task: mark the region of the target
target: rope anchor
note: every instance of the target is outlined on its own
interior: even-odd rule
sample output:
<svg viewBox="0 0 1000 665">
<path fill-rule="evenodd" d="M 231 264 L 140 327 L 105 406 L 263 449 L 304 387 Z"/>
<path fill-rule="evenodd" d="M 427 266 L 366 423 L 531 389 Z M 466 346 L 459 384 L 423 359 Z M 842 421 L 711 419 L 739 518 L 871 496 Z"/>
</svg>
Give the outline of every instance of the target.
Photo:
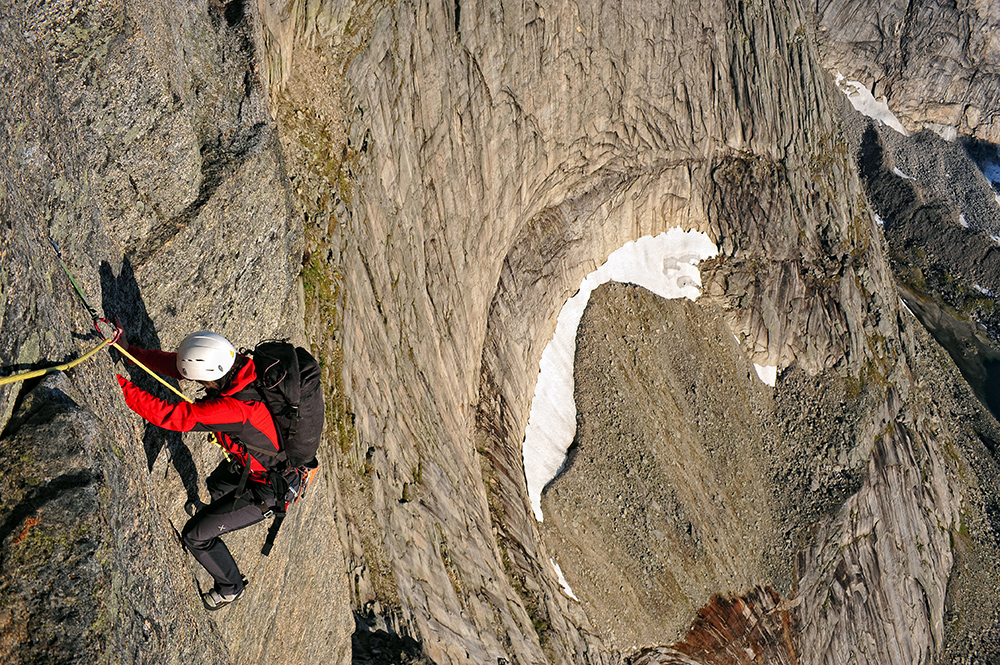
<svg viewBox="0 0 1000 665">
<path fill-rule="evenodd" d="M 82 289 L 62 259 L 61 251 L 53 239 L 49 238 L 51 244 L 56 252 L 61 267 L 70 280 L 79 298 L 93 319 L 95 328 L 102 339 L 102 343 L 90 350 L 80 357 L 71 361 L 43 369 L 33 370 L 4 377 L 0 377 L 0 386 L 6 385 L 39 377 L 52 373 L 66 371 L 82 363 L 107 346 L 113 346 L 121 351 L 118 342 L 124 332 L 120 327 L 99 316 L 96 311 L 87 301 Z M 110 330 L 110 334 L 106 334 L 100 324 L 105 324 Z"/>
</svg>

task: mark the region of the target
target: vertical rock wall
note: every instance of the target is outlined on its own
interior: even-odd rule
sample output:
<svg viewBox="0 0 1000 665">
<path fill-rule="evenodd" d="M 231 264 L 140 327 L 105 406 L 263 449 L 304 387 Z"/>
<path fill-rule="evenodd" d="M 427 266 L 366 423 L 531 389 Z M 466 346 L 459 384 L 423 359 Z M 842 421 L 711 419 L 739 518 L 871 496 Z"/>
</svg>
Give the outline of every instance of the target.
<svg viewBox="0 0 1000 665">
<path fill-rule="evenodd" d="M 541 349 L 551 334 L 558 309 L 583 277 L 624 241 L 678 224 L 707 231 L 723 248 L 721 261 L 706 270 L 707 287 L 754 360 L 818 371 L 833 370 L 862 381 L 886 374 L 896 350 L 895 296 L 828 98 L 828 83 L 812 48 L 810 25 L 796 7 L 720 3 L 552 4 L 531 6 L 404 3 L 371 11 L 370 38 L 350 61 L 350 145 L 359 151 L 358 191 L 344 235 L 344 370 L 362 454 L 367 454 L 373 501 L 401 607 L 437 662 L 484 662 L 495 657 L 521 662 L 599 662 L 620 657 L 595 634 L 584 611 L 560 593 L 525 497 L 519 450 Z M 827 644 L 847 623 L 810 624 L 810 643 Z M 948 559 L 941 551 L 929 572 L 937 589 L 947 575 Z M 864 468 L 871 440 L 862 443 L 852 465 Z M 876 582 L 892 586 L 900 579 L 889 574 Z"/>
<path fill-rule="evenodd" d="M 910 130 L 917 130 L 923 125 L 952 128 L 960 133 L 995 144 L 1000 143 L 1000 110 L 996 102 L 1000 84 L 1000 47 L 995 36 L 1000 26 L 1000 11 L 996 4 L 983 0 L 961 3 L 936 1 L 867 3 L 853 0 L 822 0 L 814 6 L 823 31 L 824 65 L 868 86 L 877 98 L 886 97 L 893 111 Z"/>
<path fill-rule="evenodd" d="M 170 348 L 193 327 L 213 327 L 243 346 L 275 333 L 302 340 L 299 274 L 305 235 L 332 281 L 316 280 L 308 291 L 337 311 L 326 372 L 338 372 L 357 434 L 323 446 L 326 475 L 285 527 L 272 558 L 258 559 L 259 529 L 229 539 L 252 581 L 246 601 L 210 621 L 197 603 L 198 569 L 174 544 L 184 505 L 218 457 L 203 440 L 149 430 L 121 405 L 108 356 L 60 377 L 0 392 L 3 429 L 0 578 L 4 656 L 149 660 L 347 662 L 349 609 L 383 611 L 436 663 L 616 663 L 632 645 L 609 640 L 586 607 L 563 595 L 549 561 L 555 545 L 543 537 L 527 503 L 520 448 L 539 359 L 562 304 L 586 274 L 626 241 L 678 225 L 707 232 L 720 247 L 720 258 L 702 267 L 712 326 L 729 325 L 746 359 L 790 369 L 774 411 L 821 443 L 794 454 L 816 459 L 795 477 L 779 508 L 818 492 L 821 508 L 793 528 L 803 547 L 794 602 L 750 589 L 719 588 L 726 598 L 753 591 L 764 605 L 796 611 L 801 662 L 928 662 L 943 648 L 942 618 L 957 503 L 942 461 L 943 438 L 910 374 L 914 351 L 840 132 L 808 18 L 799 4 L 758 2 L 400 3 L 363 5 L 333 2 L 124 6 L 111 1 L 38 5 L 10 0 L 0 7 L 2 301 L 0 353 L 5 369 L 75 356 L 91 344 L 87 320 L 47 247 L 54 237 L 95 304 L 122 318 L 136 343 Z M 295 58 L 307 48 L 310 67 L 337 82 L 310 106 L 301 90 L 279 105 L 306 126 L 341 110 L 344 132 L 307 154 L 278 141 L 267 106 L 296 75 Z M 284 159 L 289 156 L 334 162 L 315 191 L 299 162 L 290 188 Z M 700 637 L 691 633 L 682 646 L 645 652 L 645 663 L 689 653 Z M 842 424 L 828 386 L 840 389 L 857 422 Z M 822 417 L 789 396 L 818 395 Z M 731 577 L 752 586 L 757 571 L 743 568 Z M 353 587 L 346 589 L 342 552 L 345 544 Z"/>
<path fill-rule="evenodd" d="M 0 245 L 3 284 L 0 311 L 0 362 L 6 374 L 76 358 L 99 341 L 49 242 L 54 238 L 92 305 L 109 317 L 120 316 L 133 344 L 171 349 L 192 329 L 212 328 L 244 347 L 277 334 L 304 342 L 298 281 L 303 231 L 292 210 L 287 178 L 255 61 L 253 6 L 242 5 L 99 2 L 4 2 L 0 8 Z M 258 556 L 264 528 L 233 535 L 229 542 L 251 583 L 246 600 L 217 616 L 205 613 L 197 594 L 212 582 L 178 543 L 185 500 L 204 492 L 204 479 L 222 457 L 202 436 L 183 436 L 148 427 L 125 407 L 113 374 L 129 374 L 143 387 L 171 398 L 137 368 L 123 367 L 104 351 L 68 373 L 0 388 L 0 488 L 0 659 L 4 662 L 347 662 L 351 628 L 340 547 L 324 534 L 333 530 L 332 504 L 324 482 L 318 483 L 311 501 L 288 520 L 270 559 Z"/>
</svg>

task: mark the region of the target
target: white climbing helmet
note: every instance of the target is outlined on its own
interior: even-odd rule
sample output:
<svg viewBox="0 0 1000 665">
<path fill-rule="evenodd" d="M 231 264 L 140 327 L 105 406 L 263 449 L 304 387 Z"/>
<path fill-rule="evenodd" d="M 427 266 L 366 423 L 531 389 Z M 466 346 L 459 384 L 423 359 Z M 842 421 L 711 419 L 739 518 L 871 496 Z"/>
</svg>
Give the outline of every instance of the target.
<svg viewBox="0 0 1000 665">
<path fill-rule="evenodd" d="M 229 371 L 235 362 L 236 350 L 228 340 L 220 335 L 209 331 L 199 331 L 190 334 L 182 340 L 177 352 L 177 369 L 184 378 L 197 381 L 211 381 L 223 378 Z"/>
</svg>

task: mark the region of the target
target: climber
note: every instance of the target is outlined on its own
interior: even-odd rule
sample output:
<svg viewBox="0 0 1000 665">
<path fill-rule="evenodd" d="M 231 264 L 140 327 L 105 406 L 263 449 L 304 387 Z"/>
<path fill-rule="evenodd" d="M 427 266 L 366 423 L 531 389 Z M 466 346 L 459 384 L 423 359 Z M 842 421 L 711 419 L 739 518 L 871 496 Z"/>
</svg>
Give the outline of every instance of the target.
<svg viewBox="0 0 1000 665">
<path fill-rule="evenodd" d="M 137 361 L 166 376 L 198 382 L 206 389 L 206 396 L 194 402 L 171 403 L 151 395 L 120 375 L 118 379 L 129 407 L 150 423 L 174 431 L 214 432 L 233 461 L 223 461 L 208 477 L 206 482 L 212 503 L 202 508 L 198 502 L 188 502 L 186 510 L 192 516 L 183 529 L 181 539 L 184 545 L 215 580 L 215 586 L 201 596 L 206 609 L 216 610 L 237 600 L 243 593 L 246 583 L 233 557 L 219 536 L 261 522 L 273 512 L 284 511 L 284 495 L 276 498 L 267 470 L 279 452 L 278 436 L 272 416 L 253 387 L 256 371 L 252 358 L 239 353 L 227 339 L 215 333 L 201 330 L 184 337 L 176 353 L 141 349 L 130 345 L 123 334 L 119 342 Z"/>
</svg>

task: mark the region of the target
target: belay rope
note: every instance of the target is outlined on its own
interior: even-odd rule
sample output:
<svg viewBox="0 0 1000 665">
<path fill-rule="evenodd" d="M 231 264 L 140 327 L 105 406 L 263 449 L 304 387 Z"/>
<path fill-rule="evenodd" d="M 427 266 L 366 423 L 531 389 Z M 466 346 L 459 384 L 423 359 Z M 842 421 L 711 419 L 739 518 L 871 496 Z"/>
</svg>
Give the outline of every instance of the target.
<svg viewBox="0 0 1000 665">
<path fill-rule="evenodd" d="M 102 343 L 74 360 L 46 368 L 0 377 L 0 386 L 43 376 L 55 372 L 68 370 L 82 363 L 107 346 L 113 346 L 121 352 L 125 353 L 117 343 L 122 331 L 100 316 L 87 300 L 79 284 L 69 270 L 62 258 L 61 251 L 54 241 L 50 238 L 51 243 L 56 253 L 60 265 L 72 284 L 79 299 L 90 315 L 98 333 L 103 339 Z M 103 322 L 114 330 L 110 337 L 106 336 L 99 326 Z"/>
<path fill-rule="evenodd" d="M 0 377 L 0 386 L 43 376 L 52 373 L 62 371 L 66 371 L 85 361 L 112 343 L 112 341 L 106 338 L 103 342 L 80 357 L 72 361 L 46 368 L 26 372 L 3 377 Z"/>
<path fill-rule="evenodd" d="M 50 242 L 56 253 L 60 266 L 70 281 L 78 298 L 93 320 L 95 328 L 103 340 L 100 344 L 73 361 L 50 367 L 7 376 L 0 378 L 0 386 L 43 376 L 55 372 L 68 370 L 82 363 L 106 347 L 110 345 L 131 362 L 139 367 L 179 397 L 189 403 L 194 401 L 135 358 L 118 343 L 123 332 L 121 328 L 101 317 L 89 303 L 81 287 L 62 259 L 61 251 L 55 241 L 49 238 Z M 224 451 L 228 460 L 230 457 L 229 452 L 224 448 L 213 433 L 210 440 Z M 106 335 L 100 325 L 104 324 L 112 329 L 110 336 Z"/>
</svg>

